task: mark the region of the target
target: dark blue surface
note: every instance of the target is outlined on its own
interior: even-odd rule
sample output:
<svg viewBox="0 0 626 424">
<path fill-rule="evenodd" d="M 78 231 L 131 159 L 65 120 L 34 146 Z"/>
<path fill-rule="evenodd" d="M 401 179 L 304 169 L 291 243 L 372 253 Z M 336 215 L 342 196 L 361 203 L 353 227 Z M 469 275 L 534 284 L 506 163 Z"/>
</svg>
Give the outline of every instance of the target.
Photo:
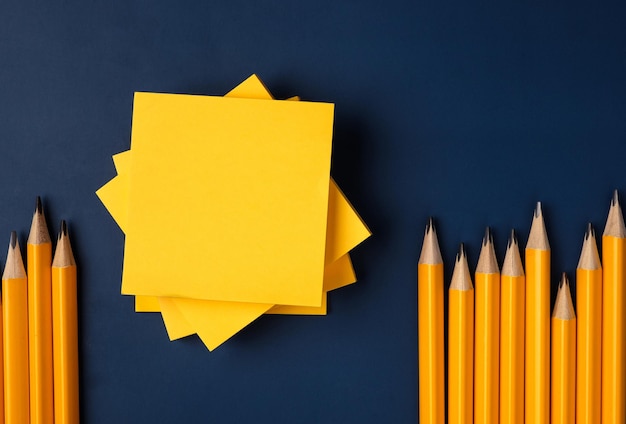
<svg viewBox="0 0 626 424">
<path fill-rule="evenodd" d="M 20 0 L 0 2 L 0 191 L 0 240 L 15 228 L 24 244 L 37 194 L 42 195 L 51 228 L 62 218 L 68 219 L 80 271 L 81 416 L 84 423 L 190 422 L 253 423 L 412 423 L 417 421 L 416 263 L 427 218 L 435 216 L 448 277 L 459 242 L 465 242 L 473 271 L 485 225 L 492 225 L 500 262 L 510 228 L 516 228 L 524 247 L 535 202 L 542 200 L 553 253 L 553 288 L 562 270 L 573 277 L 587 221 L 602 232 L 613 188 L 626 197 L 626 6 L 599 8 L 584 2 L 514 6 L 489 1 L 473 7 L 461 1 L 422 3 L 393 1 L 339 2 L 250 2 L 232 1 L 118 1 L 28 5 Z M 353 260 L 361 282 L 331 294 L 328 317 L 263 317 L 211 354 L 195 336 L 170 344 L 158 314 L 134 314 L 132 298 L 120 296 L 123 235 L 93 192 L 116 174 L 110 156 L 129 147 L 133 91 L 223 94 L 252 73 L 257 73 L 279 99 L 299 94 L 303 99 L 337 103 L 333 175 L 375 234 L 354 252 Z"/>
</svg>

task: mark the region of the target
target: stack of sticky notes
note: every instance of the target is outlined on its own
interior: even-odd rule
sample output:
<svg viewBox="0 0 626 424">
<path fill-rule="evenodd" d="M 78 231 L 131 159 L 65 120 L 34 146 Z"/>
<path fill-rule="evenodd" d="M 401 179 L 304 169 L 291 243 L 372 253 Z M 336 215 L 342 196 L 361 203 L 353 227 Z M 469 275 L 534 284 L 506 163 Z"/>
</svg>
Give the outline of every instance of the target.
<svg viewBox="0 0 626 424">
<path fill-rule="evenodd" d="M 357 281 L 348 252 L 369 236 L 370 232 L 330 175 L 334 108 L 332 104 L 300 101 L 296 98 L 280 101 L 274 99 L 255 74 L 223 97 L 152 93 L 135 93 L 132 127 L 131 149 L 113 156 L 118 175 L 98 190 L 97 194 L 126 235 L 121 294 L 136 296 L 136 312 L 161 312 L 170 340 L 196 333 L 210 351 L 215 348 L 263 314 L 327 314 L 327 292 Z"/>
</svg>

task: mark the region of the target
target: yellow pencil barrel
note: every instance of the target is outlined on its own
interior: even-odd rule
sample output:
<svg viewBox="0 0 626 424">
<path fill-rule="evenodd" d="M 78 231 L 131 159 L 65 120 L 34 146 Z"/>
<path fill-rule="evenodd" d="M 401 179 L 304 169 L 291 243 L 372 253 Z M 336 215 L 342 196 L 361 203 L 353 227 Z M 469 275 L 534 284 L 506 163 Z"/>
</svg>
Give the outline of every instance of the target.
<svg viewBox="0 0 626 424">
<path fill-rule="evenodd" d="M 23 279 L 11 279 L 3 280 L 2 289 L 3 300 L 4 352 L 5 419 L 7 423 L 29 422 L 28 337 L 27 280 Z"/>
<path fill-rule="evenodd" d="M 602 317 L 602 269 L 577 269 L 576 274 L 577 348 L 576 415 L 576 423 L 581 424 L 593 424 L 601 422 L 601 403 Z"/>
<path fill-rule="evenodd" d="M 54 400 L 55 424 L 75 424 L 79 422 L 78 411 L 78 349 L 76 267 L 71 266 L 59 268 L 52 267 L 52 290 L 54 369 Z"/>
<path fill-rule="evenodd" d="M 429 423 L 445 423 L 445 388 L 444 365 L 444 303 L 443 264 L 418 264 L 418 329 L 419 383 L 419 408 L 420 422 Z"/>
<path fill-rule="evenodd" d="M 525 318 L 526 322 L 525 359 L 525 422 L 529 424 L 548 424 L 550 419 L 550 252 L 546 250 L 526 249 L 526 308 Z"/>
<path fill-rule="evenodd" d="M 553 317 L 551 326 L 552 332 L 552 352 L 551 377 L 552 381 L 551 394 L 551 424 L 575 424 L 576 382 L 576 318 L 565 320 Z"/>
<path fill-rule="evenodd" d="M 524 420 L 524 344 L 525 310 L 525 276 L 509 276 L 502 274 L 501 279 L 501 291 L 500 368 L 500 424 L 522 424 Z"/>
<path fill-rule="evenodd" d="M 473 359 L 474 343 L 474 289 L 464 290 L 458 290 L 450 289 L 449 294 L 449 316 L 448 369 L 448 423 L 453 424 L 472 423 L 473 417 L 474 363 Z"/>
<path fill-rule="evenodd" d="M 498 423 L 499 417 L 499 357 L 500 293 L 500 274 L 495 273 L 487 274 L 476 272 L 475 283 L 475 327 L 474 344 L 475 348 L 474 361 L 474 424 L 491 423 Z"/>
<path fill-rule="evenodd" d="M 14 231 L 11 236 L 11 242 L 7 256 L 6 265 L 2 279 L 3 315 L 4 385 L 4 400 L 5 406 L 4 423 L 30 423 L 29 396 L 28 308 L 27 279 L 16 235 Z"/>
<path fill-rule="evenodd" d="M 603 308 L 602 333 L 602 423 L 618 423 L 622 424 L 626 422 L 626 358 L 624 324 L 626 317 L 624 308 L 626 305 L 624 285 L 626 281 L 626 238 L 609 236 L 603 236 L 602 241 L 603 267 Z"/>
<path fill-rule="evenodd" d="M 52 423 L 54 415 L 53 410 L 53 386 L 51 296 L 51 243 L 33 244 L 27 243 L 27 263 L 29 311 L 29 351 L 30 393 L 31 423 L 36 424 Z"/>
</svg>

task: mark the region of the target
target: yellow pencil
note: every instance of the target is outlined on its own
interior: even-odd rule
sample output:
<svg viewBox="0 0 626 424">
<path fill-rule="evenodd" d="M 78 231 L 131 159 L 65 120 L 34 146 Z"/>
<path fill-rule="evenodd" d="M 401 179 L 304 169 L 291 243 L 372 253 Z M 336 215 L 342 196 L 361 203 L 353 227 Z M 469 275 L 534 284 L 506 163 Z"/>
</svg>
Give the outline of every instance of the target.
<svg viewBox="0 0 626 424">
<path fill-rule="evenodd" d="M 444 348 L 444 328 L 443 263 L 433 222 L 431 219 L 426 228 L 423 245 L 418 264 L 418 318 L 419 394 L 419 410 L 420 422 L 438 424 L 443 424 L 445 420 Z"/>
<path fill-rule="evenodd" d="M 4 365 L 5 409 L 4 419 L 6 423 L 29 423 L 29 386 L 28 341 L 28 311 L 27 278 L 16 233 L 12 231 L 4 272 L 2 278 L 3 311 Z"/>
<path fill-rule="evenodd" d="M 52 265 L 52 301 L 54 384 L 54 402 L 55 424 L 79 424 L 78 357 L 77 297 L 76 265 L 70 243 L 66 223 L 62 221 Z"/>
<path fill-rule="evenodd" d="M 500 352 L 500 424 L 522 424 L 524 420 L 524 338 L 525 316 L 525 277 L 517 241 L 514 232 L 512 231 L 507 248 L 501 274 L 501 301 Z"/>
<path fill-rule="evenodd" d="M 540 203 L 537 203 L 525 252 L 526 262 L 525 353 L 525 422 L 529 424 L 548 424 L 550 419 L 550 249 Z"/>
<path fill-rule="evenodd" d="M 51 266 L 52 246 L 40 198 L 38 198 L 27 243 L 28 302 L 29 308 L 29 336 L 30 412 L 31 424 L 40 424 L 53 423 L 54 418 L 53 405 L 53 378 L 52 345 L 51 283 Z"/>
<path fill-rule="evenodd" d="M 457 257 L 451 281 L 449 293 L 448 374 L 448 423 L 453 424 L 471 423 L 473 419 L 473 372 L 474 363 L 473 359 L 474 331 L 474 291 L 463 245 L 461 245 L 460 251 Z"/>
<path fill-rule="evenodd" d="M 601 376 L 602 322 L 602 270 L 596 242 L 595 233 L 590 223 L 589 225 L 584 240 L 576 274 L 577 345 L 576 420 L 577 424 L 593 424 L 601 422 Z"/>
<path fill-rule="evenodd" d="M 615 191 L 611 204 L 602 240 L 603 288 L 602 348 L 602 423 L 626 423 L 626 346 L 624 322 L 626 318 L 625 309 L 626 259 L 626 233 L 621 208 L 619 204 L 617 191 Z"/>
<path fill-rule="evenodd" d="M 499 359 L 500 291 L 500 273 L 495 253 L 492 236 L 489 228 L 487 228 L 483 241 L 475 274 L 475 331 L 474 340 L 475 344 L 474 359 L 474 424 L 493 423 L 499 423 Z"/>
<path fill-rule="evenodd" d="M 564 273 L 559 288 L 551 321 L 552 339 L 551 368 L 551 424 L 575 424 L 576 382 L 576 318 L 574 310 L 568 280 Z"/>
</svg>

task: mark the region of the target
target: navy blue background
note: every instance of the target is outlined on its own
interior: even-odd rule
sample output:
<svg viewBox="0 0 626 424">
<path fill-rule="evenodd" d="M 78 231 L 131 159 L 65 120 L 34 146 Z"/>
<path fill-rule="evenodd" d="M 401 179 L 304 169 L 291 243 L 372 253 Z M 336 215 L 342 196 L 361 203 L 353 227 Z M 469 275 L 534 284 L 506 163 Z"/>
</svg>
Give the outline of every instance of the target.
<svg viewBox="0 0 626 424">
<path fill-rule="evenodd" d="M 370 1 L 337 2 L 155 1 L 41 2 L 8 1 L 0 2 L 0 241 L 16 228 L 24 247 L 37 194 L 42 196 L 50 227 L 56 232 L 60 218 L 67 218 L 80 270 L 80 328 L 81 416 L 84 423 L 186 422 L 253 423 L 411 423 L 417 421 L 417 377 L 416 266 L 427 218 L 435 216 L 448 279 L 459 242 L 465 242 L 473 272 L 485 226 L 492 225 L 500 262 L 511 227 L 516 229 L 524 247 L 535 203 L 542 200 L 553 253 L 553 288 L 562 270 L 573 278 L 586 224 L 590 220 L 601 234 L 614 188 L 626 197 L 626 7 L 592 6 L 584 2 L 514 5 L 498 3 Z M 119 295 L 124 236 L 93 192 L 115 175 L 111 155 L 129 148 L 133 91 L 151 91 L 221 95 L 255 72 L 279 99 L 299 94 L 303 99 L 336 103 L 333 175 L 375 234 L 352 255 L 360 282 L 330 294 L 330 313 L 324 317 L 270 316 L 261 318 L 212 353 L 195 336 L 169 343 L 159 314 L 134 314 L 132 298 Z"/>
</svg>

